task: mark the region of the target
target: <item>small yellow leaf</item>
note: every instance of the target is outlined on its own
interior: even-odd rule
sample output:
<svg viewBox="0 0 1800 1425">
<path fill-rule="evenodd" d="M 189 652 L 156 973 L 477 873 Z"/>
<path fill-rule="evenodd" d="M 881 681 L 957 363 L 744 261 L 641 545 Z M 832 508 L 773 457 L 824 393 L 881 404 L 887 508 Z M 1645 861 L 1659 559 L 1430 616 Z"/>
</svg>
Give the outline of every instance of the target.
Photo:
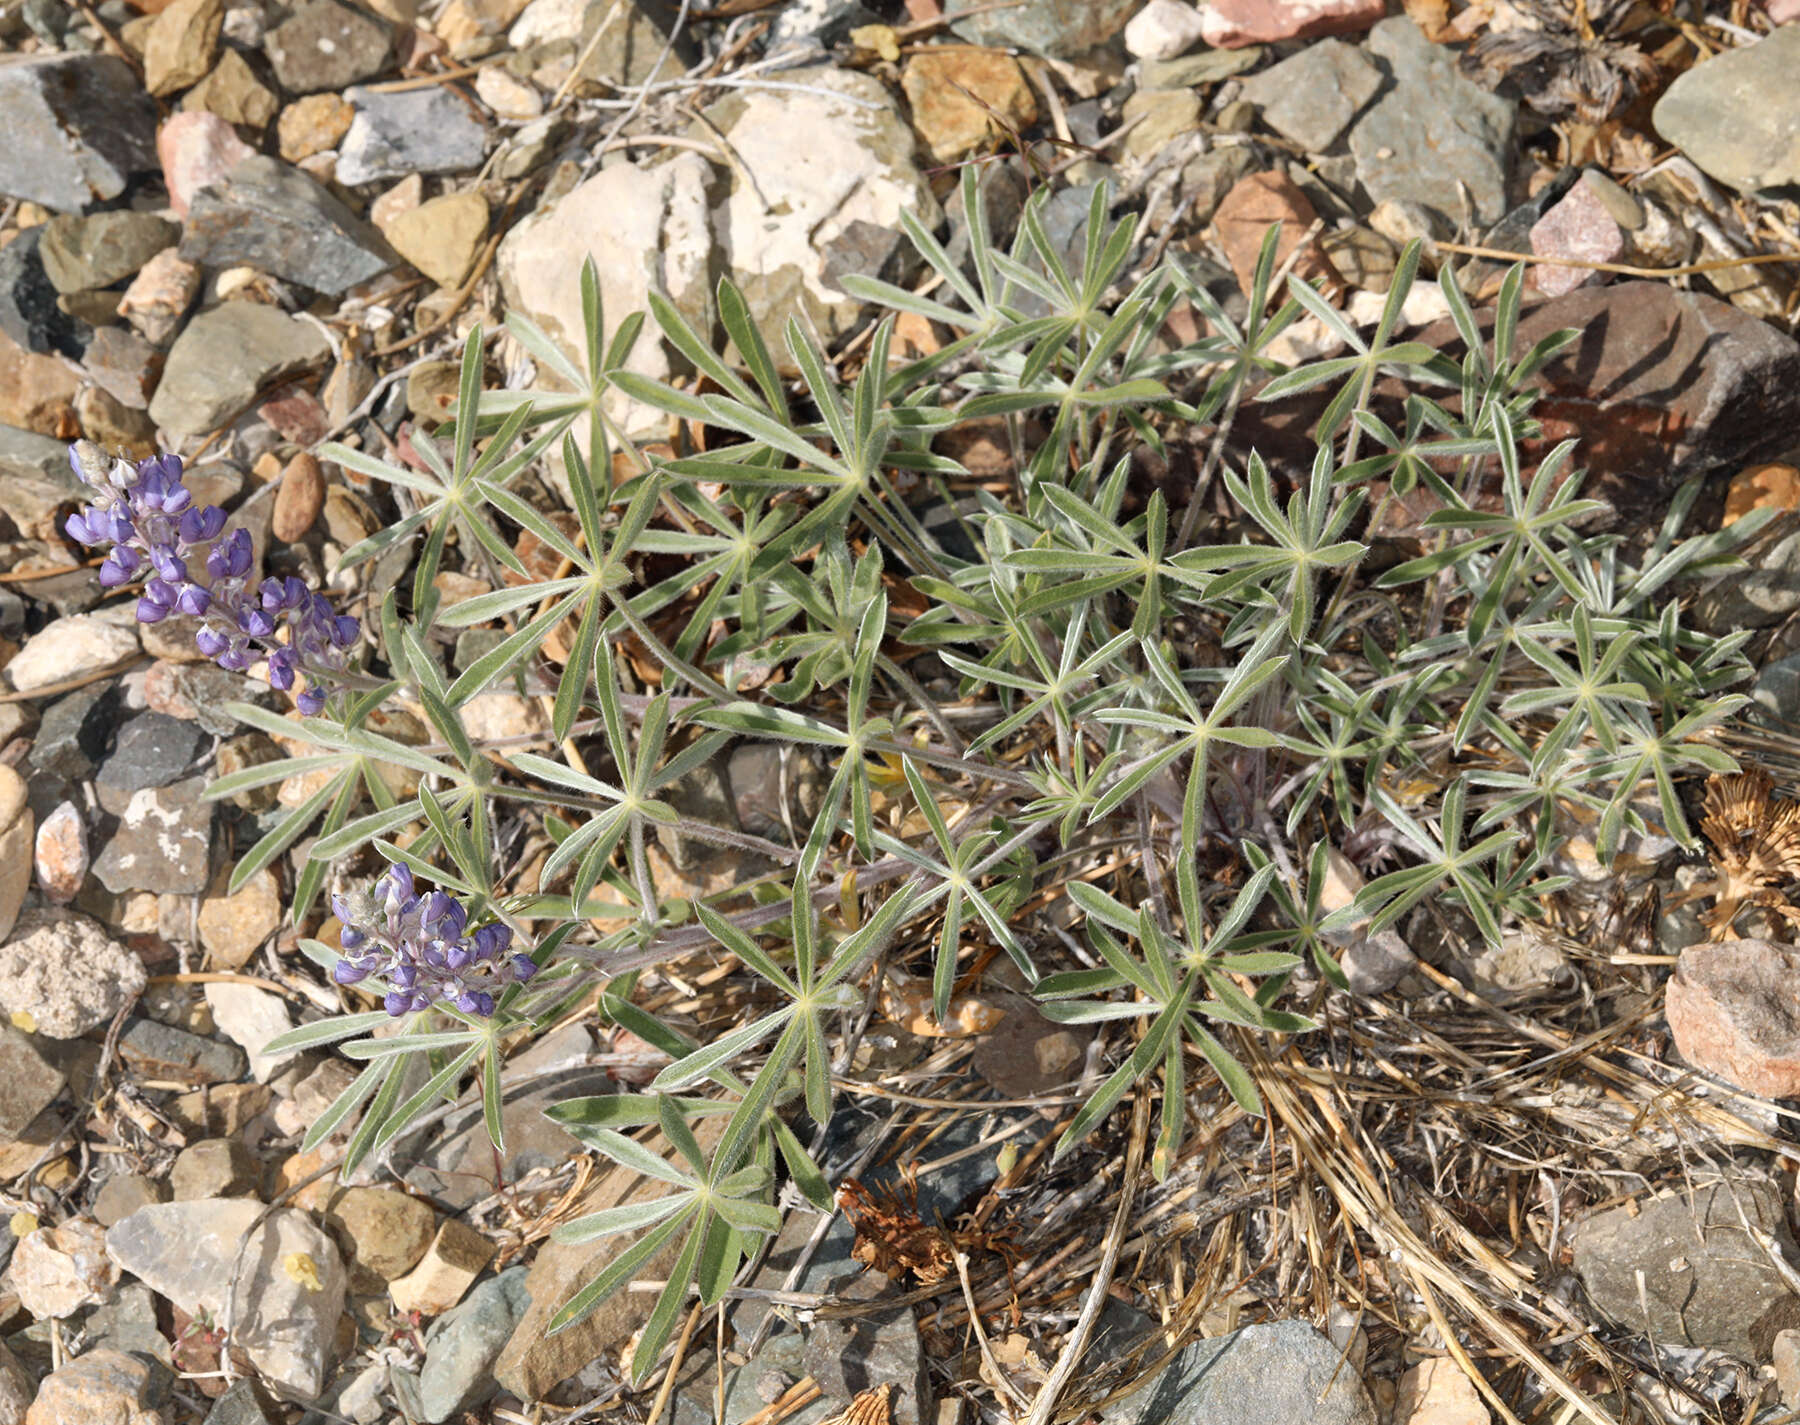
<svg viewBox="0 0 1800 1425">
<path fill-rule="evenodd" d="M 35 1033 L 37 1026 L 36 1020 L 29 1012 L 22 1010 L 16 1010 L 11 1013 L 10 1018 L 12 1025 L 16 1028 L 26 1033 Z"/>
<path fill-rule="evenodd" d="M 40 1226 L 40 1220 L 35 1214 L 28 1212 L 19 1212 L 12 1215 L 9 1225 L 14 1238 L 24 1238 L 37 1231 Z"/>
<path fill-rule="evenodd" d="M 853 45 L 860 49 L 874 51 L 882 60 L 895 63 L 901 57 L 897 37 L 893 28 L 884 24 L 871 24 L 852 29 L 849 36 Z"/>
<path fill-rule="evenodd" d="M 288 1255 L 283 1262 L 283 1269 L 289 1279 L 309 1291 L 316 1292 L 324 1290 L 316 1262 L 309 1254 L 302 1252 L 295 1252 Z"/>
</svg>

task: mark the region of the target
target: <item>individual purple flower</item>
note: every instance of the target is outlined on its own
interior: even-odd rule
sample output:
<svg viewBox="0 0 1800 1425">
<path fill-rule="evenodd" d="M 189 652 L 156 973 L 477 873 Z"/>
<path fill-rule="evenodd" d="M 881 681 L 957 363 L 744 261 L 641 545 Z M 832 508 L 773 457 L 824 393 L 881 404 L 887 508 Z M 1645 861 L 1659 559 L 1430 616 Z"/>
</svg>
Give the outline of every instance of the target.
<svg viewBox="0 0 1800 1425">
<path fill-rule="evenodd" d="M 143 580 L 135 616 L 146 625 L 179 614 L 203 620 L 195 641 L 202 654 L 231 671 L 245 671 L 260 657 L 267 658 L 270 683 L 282 692 L 292 690 L 298 674 L 307 680 L 295 700 L 305 716 L 322 711 L 329 688 L 341 683 L 361 627 L 355 618 L 341 615 L 297 578 L 251 580 L 255 557 L 251 536 L 241 528 L 222 538 L 226 518 L 222 509 L 194 504 L 179 457 L 166 453 L 135 464 L 123 459 L 110 461 L 96 445 L 82 440 L 70 448 L 70 465 L 96 498 L 66 521 L 69 537 L 88 547 L 111 546 L 99 570 L 100 584 L 110 589 Z M 193 562 L 203 547 L 207 584 L 192 576 Z"/>
<path fill-rule="evenodd" d="M 538 968 L 528 955 L 510 953 L 513 932 L 503 924 L 491 923 L 467 932 L 467 908 L 443 890 L 420 892 L 408 867 L 396 864 L 369 891 L 332 897 L 332 907 L 342 926 L 340 943 L 343 953 L 334 970 L 335 982 L 349 986 L 374 976 L 389 986 L 383 1001 L 389 1013 L 397 1016 L 443 1004 L 478 1017 L 492 1016 L 499 994 L 512 984 L 528 981 Z"/>
</svg>

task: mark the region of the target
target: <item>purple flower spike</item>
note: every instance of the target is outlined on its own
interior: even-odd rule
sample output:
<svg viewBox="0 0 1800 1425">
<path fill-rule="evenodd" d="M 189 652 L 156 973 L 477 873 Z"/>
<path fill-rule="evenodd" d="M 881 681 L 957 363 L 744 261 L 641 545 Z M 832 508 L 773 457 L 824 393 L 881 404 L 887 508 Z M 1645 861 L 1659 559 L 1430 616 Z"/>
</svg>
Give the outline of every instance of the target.
<svg viewBox="0 0 1800 1425">
<path fill-rule="evenodd" d="M 295 699 L 304 716 L 323 711 L 329 691 L 342 683 L 349 651 L 361 635 L 359 621 L 336 613 L 326 599 L 309 591 L 300 579 L 248 581 L 256 559 L 253 541 L 245 529 L 224 533 L 226 515 L 217 507 L 196 505 L 180 457 L 168 452 L 137 463 L 110 459 L 96 446 L 83 440 L 70 448 L 70 466 L 92 493 L 93 501 L 70 517 L 63 526 L 71 539 L 89 548 L 112 546 L 98 573 L 103 588 L 119 588 L 150 572 L 135 611 L 142 623 L 157 623 L 175 612 L 206 621 L 195 637 L 198 650 L 230 671 L 246 670 L 261 656 L 269 660 L 271 684 L 288 691 L 302 674 L 307 681 Z M 191 577 L 192 561 L 203 553 L 210 588 Z"/>
<path fill-rule="evenodd" d="M 494 1013 L 498 995 L 513 984 L 528 981 L 538 968 L 528 955 L 507 955 L 513 941 L 510 928 L 492 923 L 465 934 L 468 909 L 443 890 L 420 891 L 409 868 L 397 863 L 366 892 L 334 897 L 331 904 L 343 927 L 339 942 L 344 954 L 333 974 L 339 984 L 351 984 L 373 976 L 389 986 L 383 1004 L 396 1016 L 438 1005 L 451 1006 L 465 1014 L 486 1018 Z"/>
</svg>

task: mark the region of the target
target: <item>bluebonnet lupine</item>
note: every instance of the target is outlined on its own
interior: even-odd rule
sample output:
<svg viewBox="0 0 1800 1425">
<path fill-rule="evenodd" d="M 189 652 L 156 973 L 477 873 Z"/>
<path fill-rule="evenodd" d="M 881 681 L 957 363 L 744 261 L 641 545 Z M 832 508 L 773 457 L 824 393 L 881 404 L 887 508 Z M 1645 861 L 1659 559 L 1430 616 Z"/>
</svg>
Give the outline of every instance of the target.
<svg viewBox="0 0 1800 1425">
<path fill-rule="evenodd" d="M 418 892 L 410 868 L 397 863 L 375 883 L 372 892 L 333 896 L 332 907 L 342 926 L 340 942 L 343 953 L 333 972 L 338 984 L 354 984 L 373 975 L 390 986 L 383 1003 L 395 1017 L 445 1001 L 463 1012 L 485 1017 L 493 1014 L 497 995 L 511 984 L 528 980 L 538 968 L 527 954 L 509 954 L 513 934 L 507 926 L 493 922 L 468 933 L 466 908 L 444 891 Z"/>
<path fill-rule="evenodd" d="M 229 670 L 244 671 L 260 656 L 266 658 L 270 684 L 283 691 L 292 689 L 297 671 L 306 673 L 307 684 L 295 699 L 301 712 L 310 716 L 323 709 L 328 688 L 343 672 L 361 627 L 355 618 L 336 614 L 328 601 L 297 578 L 250 580 L 254 552 L 249 532 L 240 529 L 220 540 L 226 516 L 218 507 L 197 505 L 184 482 L 183 463 L 175 454 L 162 454 L 134 464 L 124 459 L 110 461 L 93 443 L 77 442 L 70 450 L 70 466 L 98 498 L 69 518 L 65 527 L 70 537 L 87 547 L 111 546 L 98 574 L 102 585 L 111 588 L 145 578 L 135 615 L 146 625 L 178 613 L 204 620 L 195 640 L 201 652 Z M 191 577 L 188 561 L 206 544 L 205 564 L 210 586 Z M 286 642 L 276 636 L 285 623 Z"/>
</svg>

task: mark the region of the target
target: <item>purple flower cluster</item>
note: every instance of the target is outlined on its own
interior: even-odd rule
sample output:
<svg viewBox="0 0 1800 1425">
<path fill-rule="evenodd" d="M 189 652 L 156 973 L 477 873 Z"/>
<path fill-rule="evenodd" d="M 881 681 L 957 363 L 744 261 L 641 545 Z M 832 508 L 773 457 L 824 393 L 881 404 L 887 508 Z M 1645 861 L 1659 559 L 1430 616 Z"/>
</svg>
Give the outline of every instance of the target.
<svg viewBox="0 0 1800 1425">
<path fill-rule="evenodd" d="M 343 955 L 333 971 L 337 983 L 348 985 L 374 975 L 391 986 L 383 1003 L 395 1017 L 445 1001 L 468 1015 L 491 1016 L 498 994 L 512 984 L 529 980 L 538 968 L 527 954 L 510 954 L 512 930 L 494 922 L 468 933 L 466 908 L 444 891 L 418 892 L 410 868 L 397 863 L 375 883 L 372 892 L 332 897 L 332 907 L 343 927 L 340 939 Z"/>
<path fill-rule="evenodd" d="M 306 674 L 306 686 L 295 698 L 301 712 L 311 716 L 324 708 L 326 693 L 346 669 L 347 653 L 361 633 L 356 618 L 336 614 L 329 602 L 296 578 L 250 580 L 254 546 L 247 531 L 240 529 L 221 541 L 226 514 L 216 507 L 197 505 L 185 484 L 181 458 L 167 453 L 134 464 L 124 459 L 109 461 L 99 448 L 83 440 L 70 448 L 70 465 L 96 498 L 68 519 L 65 528 L 70 537 L 86 547 L 110 547 L 98 573 L 101 585 L 114 589 L 141 577 L 144 582 L 135 615 L 148 625 L 176 613 L 204 620 L 195 637 L 200 651 L 226 669 L 244 671 L 260 656 L 266 658 L 270 683 L 282 692 L 292 689 L 297 672 Z M 190 575 L 190 561 L 209 544 L 204 560 L 208 583 Z"/>
</svg>

